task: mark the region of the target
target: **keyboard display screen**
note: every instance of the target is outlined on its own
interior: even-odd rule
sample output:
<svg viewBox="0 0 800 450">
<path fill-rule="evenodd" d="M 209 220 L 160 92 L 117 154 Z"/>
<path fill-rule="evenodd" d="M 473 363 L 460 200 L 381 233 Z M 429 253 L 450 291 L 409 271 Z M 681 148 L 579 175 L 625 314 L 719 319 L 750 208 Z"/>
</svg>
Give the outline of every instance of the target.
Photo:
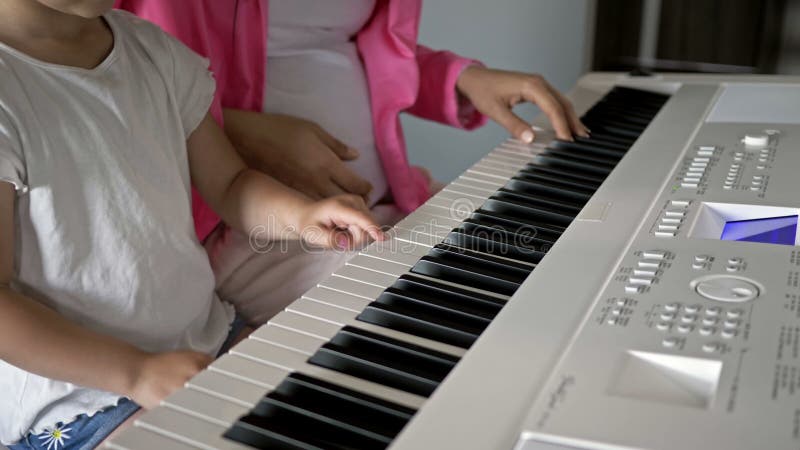
<svg viewBox="0 0 800 450">
<path fill-rule="evenodd" d="M 729 221 L 725 223 L 720 240 L 768 243 L 786 245 L 795 245 L 796 239 L 798 219 L 797 215 L 792 216 L 772 217 L 747 220 Z"/>
</svg>

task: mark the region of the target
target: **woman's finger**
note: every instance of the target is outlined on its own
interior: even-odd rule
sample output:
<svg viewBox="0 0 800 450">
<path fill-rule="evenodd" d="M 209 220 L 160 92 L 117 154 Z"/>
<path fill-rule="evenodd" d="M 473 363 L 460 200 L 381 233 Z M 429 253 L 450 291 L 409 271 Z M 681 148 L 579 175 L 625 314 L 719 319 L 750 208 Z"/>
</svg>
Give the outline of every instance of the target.
<svg viewBox="0 0 800 450">
<path fill-rule="evenodd" d="M 529 76 L 527 81 L 523 84 L 522 94 L 523 98 L 528 101 L 537 104 L 547 116 L 553 126 L 558 138 L 566 140 L 572 140 L 572 135 L 565 111 L 561 104 L 549 89 L 546 83 L 541 77 Z"/>
<path fill-rule="evenodd" d="M 343 189 L 329 177 L 320 176 L 318 180 L 314 182 L 312 199 L 323 199 L 346 194 L 348 193 Z M 301 191 L 313 190 L 306 188 Z"/>
<path fill-rule="evenodd" d="M 486 114 L 502 126 L 514 137 L 526 143 L 533 143 L 534 134 L 530 124 L 526 122 L 518 116 L 512 111 L 511 106 L 500 101 Z"/>
<path fill-rule="evenodd" d="M 359 152 L 355 149 L 346 145 L 341 141 L 337 139 L 321 127 L 317 128 L 317 134 L 321 141 L 342 160 L 352 160 L 358 158 Z"/>
<path fill-rule="evenodd" d="M 372 185 L 365 179 L 361 177 L 344 164 L 343 163 L 339 163 L 330 168 L 332 181 L 342 188 L 345 192 L 363 197 L 366 197 L 373 189 Z"/>
<path fill-rule="evenodd" d="M 561 104 L 566 114 L 566 116 L 572 130 L 573 134 L 583 137 L 589 137 L 589 130 L 581 121 L 578 117 L 571 102 L 560 92 L 556 89 L 555 89 L 548 83 L 551 91 Z"/>
</svg>

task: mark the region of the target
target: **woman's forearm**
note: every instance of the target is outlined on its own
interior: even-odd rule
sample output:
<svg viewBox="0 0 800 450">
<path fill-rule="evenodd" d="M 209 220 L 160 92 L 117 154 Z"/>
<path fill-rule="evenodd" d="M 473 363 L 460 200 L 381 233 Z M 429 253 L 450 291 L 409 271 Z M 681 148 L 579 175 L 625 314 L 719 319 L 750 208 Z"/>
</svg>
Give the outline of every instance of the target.
<svg viewBox="0 0 800 450">
<path fill-rule="evenodd" d="M 139 368 L 147 354 L 132 345 L 110 336 L 102 335 L 80 327 L 51 309 L 6 287 L 0 287 L 0 359 L 21 369 L 45 377 L 128 396 L 135 385 Z"/>
</svg>

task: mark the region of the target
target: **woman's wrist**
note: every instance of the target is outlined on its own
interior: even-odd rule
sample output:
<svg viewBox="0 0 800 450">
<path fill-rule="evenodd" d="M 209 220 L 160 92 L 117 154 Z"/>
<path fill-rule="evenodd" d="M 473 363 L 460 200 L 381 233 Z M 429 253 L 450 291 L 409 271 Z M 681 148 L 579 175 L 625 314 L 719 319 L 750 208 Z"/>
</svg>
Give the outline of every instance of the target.
<svg viewBox="0 0 800 450">
<path fill-rule="evenodd" d="M 478 73 L 483 70 L 486 70 L 484 66 L 477 63 L 466 65 L 459 75 L 456 81 L 456 88 L 459 95 L 469 100 L 471 90 L 473 89 L 472 84 Z"/>
</svg>

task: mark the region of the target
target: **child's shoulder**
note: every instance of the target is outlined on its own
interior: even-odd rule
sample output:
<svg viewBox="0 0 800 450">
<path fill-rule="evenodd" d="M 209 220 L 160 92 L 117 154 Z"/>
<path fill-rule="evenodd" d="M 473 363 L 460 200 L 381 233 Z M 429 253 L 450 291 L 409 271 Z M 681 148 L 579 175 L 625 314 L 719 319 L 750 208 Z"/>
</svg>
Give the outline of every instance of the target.
<svg viewBox="0 0 800 450">
<path fill-rule="evenodd" d="M 112 20 L 116 24 L 123 27 L 127 30 L 137 33 L 142 33 L 158 35 L 167 34 L 155 24 L 132 13 L 121 9 L 112 9 L 103 16 L 108 20 Z"/>
<path fill-rule="evenodd" d="M 164 48 L 169 47 L 174 39 L 171 35 L 164 31 L 157 25 L 145 19 L 139 17 L 127 11 L 117 9 L 113 9 L 104 16 L 107 20 L 112 21 L 115 28 L 125 34 L 127 39 L 131 39 L 149 48 L 155 47 Z"/>
</svg>

